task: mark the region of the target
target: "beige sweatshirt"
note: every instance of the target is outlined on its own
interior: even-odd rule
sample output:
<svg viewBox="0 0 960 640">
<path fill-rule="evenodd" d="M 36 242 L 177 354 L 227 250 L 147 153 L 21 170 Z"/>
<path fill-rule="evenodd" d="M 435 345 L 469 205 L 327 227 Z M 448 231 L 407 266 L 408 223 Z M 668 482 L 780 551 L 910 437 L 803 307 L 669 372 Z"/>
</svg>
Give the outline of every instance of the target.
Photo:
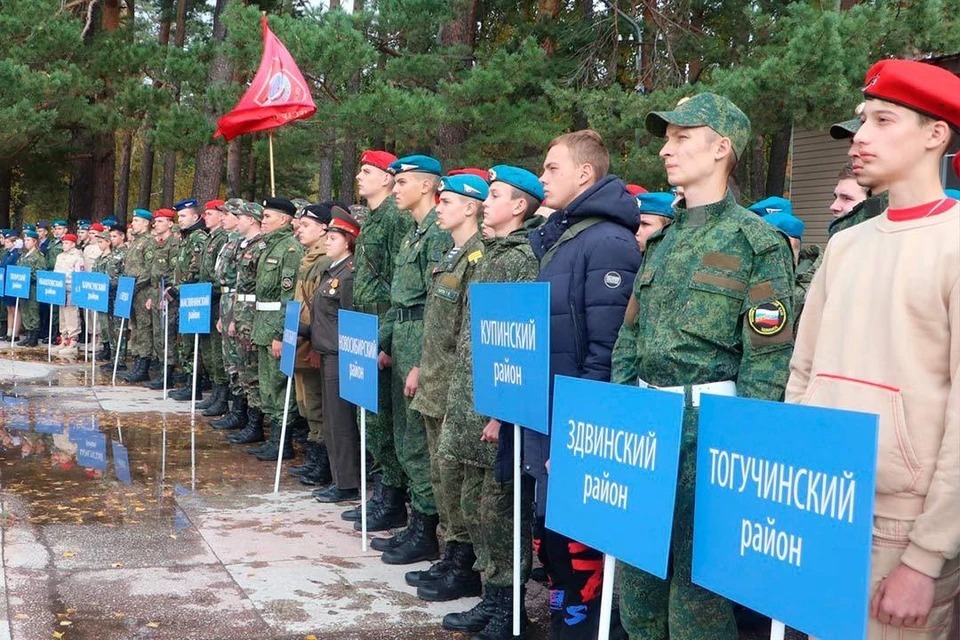
<svg viewBox="0 0 960 640">
<path fill-rule="evenodd" d="M 944 561 L 960 554 L 960 205 L 943 214 L 895 223 L 884 214 L 836 235 L 828 245 L 822 266 L 814 277 L 799 327 L 786 394 L 787 402 L 868 412 L 880 416 L 875 515 L 915 522 L 901 562 L 931 577 L 938 577 Z"/>
</svg>

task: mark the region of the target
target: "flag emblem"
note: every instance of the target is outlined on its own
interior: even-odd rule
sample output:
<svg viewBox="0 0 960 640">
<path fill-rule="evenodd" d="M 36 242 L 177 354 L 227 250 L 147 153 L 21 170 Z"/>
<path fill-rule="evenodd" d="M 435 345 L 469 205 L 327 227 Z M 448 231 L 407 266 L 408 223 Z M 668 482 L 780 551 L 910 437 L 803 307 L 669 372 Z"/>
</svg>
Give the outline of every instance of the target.
<svg viewBox="0 0 960 640">
<path fill-rule="evenodd" d="M 779 300 L 759 305 L 750 309 L 747 316 L 748 324 L 755 333 L 765 336 L 770 336 L 778 334 L 787 325 L 787 314 L 784 306 Z"/>
</svg>

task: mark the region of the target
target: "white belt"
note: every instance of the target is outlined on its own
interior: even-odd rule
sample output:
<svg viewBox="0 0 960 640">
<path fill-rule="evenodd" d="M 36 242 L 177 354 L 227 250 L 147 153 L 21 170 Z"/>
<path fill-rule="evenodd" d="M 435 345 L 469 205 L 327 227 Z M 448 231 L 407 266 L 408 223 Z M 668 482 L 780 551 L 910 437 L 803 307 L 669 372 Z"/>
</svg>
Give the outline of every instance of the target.
<svg viewBox="0 0 960 640">
<path fill-rule="evenodd" d="M 256 302 L 256 295 L 252 294 L 239 294 L 235 297 L 237 302 Z"/>
<path fill-rule="evenodd" d="M 638 379 L 638 386 L 642 388 L 649 388 L 684 395 L 690 390 L 690 402 L 692 407 L 699 407 L 700 403 L 701 395 L 706 394 L 735 397 L 737 394 L 736 383 L 731 380 L 695 385 L 684 386 L 658 387 L 651 385 L 642 379 Z"/>
<path fill-rule="evenodd" d="M 259 302 L 259 300 L 256 304 L 256 311 L 280 311 L 282 308 L 282 302 L 279 301 L 275 302 Z"/>
<path fill-rule="evenodd" d="M 234 293 L 237 289 L 229 287 L 223 285 L 220 289 L 221 294 L 225 294 Z"/>
</svg>

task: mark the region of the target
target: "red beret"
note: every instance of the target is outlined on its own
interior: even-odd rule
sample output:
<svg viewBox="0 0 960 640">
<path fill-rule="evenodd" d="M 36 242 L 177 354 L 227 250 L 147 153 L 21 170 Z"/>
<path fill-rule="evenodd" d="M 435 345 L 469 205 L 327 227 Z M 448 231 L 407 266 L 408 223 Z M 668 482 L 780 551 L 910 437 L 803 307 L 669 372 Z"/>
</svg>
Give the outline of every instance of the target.
<svg viewBox="0 0 960 640">
<path fill-rule="evenodd" d="M 360 164 L 368 164 L 387 172 L 389 165 L 398 160 L 396 156 L 388 152 L 379 150 L 365 150 L 361 155 Z"/>
<path fill-rule="evenodd" d="M 164 218 L 171 219 L 175 218 L 176 214 L 172 209 L 166 208 L 162 208 L 154 211 L 154 219 Z"/>
<path fill-rule="evenodd" d="M 101 232 L 105 230 L 105 228 L 101 223 L 97 222 L 98 223 L 94 223 L 89 227 L 89 231 L 97 232 L 97 233 Z"/>
<path fill-rule="evenodd" d="M 61 240 L 63 241 L 67 241 L 75 243 L 77 242 L 77 238 L 76 234 L 68 233 L 61 236 Z"/>
<path fill-rule="evenodd" d="M 635 197 L 639 195 L 649 193 L 647 189 L 639 185 L 631 184 L 627 184 L 626 187 L 627 192 L 632 196 Z"/>
<path fill-rule="evenodd" d="M 214 199 L 206 202 L 204 206 L 204 210 L 223 210 L 225 203 L 223 200 L 218 199 Z"/>
<path fill-rule="evenodd" d="M 478 176 L 486 182 L 489 182 L 489 171 L 476 168 L 467 167 L 467 168 L 456 169 L 448 171 L 447 175 L 451 176 L 468 174 Z"/>
<path fill-rule="evenodd" d="M 867 72 L 862 90 L 866 97 L 880 99 L 900 105 L 936 119 L 945 121 L 954 128 L 960 128 L 960 78 L 949 71 L 940 67 L 916 61 L 897 59 L 885 59 L 874 64 Z"/>
</svg>

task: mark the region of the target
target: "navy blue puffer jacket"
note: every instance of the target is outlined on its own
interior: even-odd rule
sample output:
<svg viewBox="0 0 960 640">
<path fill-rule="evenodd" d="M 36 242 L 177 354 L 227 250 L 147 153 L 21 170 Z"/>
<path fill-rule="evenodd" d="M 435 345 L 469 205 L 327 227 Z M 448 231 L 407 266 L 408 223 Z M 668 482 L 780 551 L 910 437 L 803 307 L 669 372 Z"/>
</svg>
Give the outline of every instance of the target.
<svg viewBox="0 0 960 640">
<path fill-rule="evenodd" d="M 624 183 L 616 176 L 608 176 L 577 197 L 569 206 L 552 214 L 546 223 L 529 235 L 536 258 L 541 259 L 569 227 L 586 218 L 594 217 L 602 219 L 559 246 L 546 267 L 541 266 L 538 281 L 551 283 L 550 363 L 551 391 L 553 376 L 560 375 L 609 382 L 611 366 L 611 354 L 632 290 L 633 283 L 641 263 L 641 255 L 634 237 L 639 224 L 636 200 L 626 191 Z M 549 438 L 532 431 L 524 430 L 524 470 L 537 478 L 538 514 L 542 515 L 545 503 L 546 474 L 544 464 L 549 457 Z"/>
</svg>

